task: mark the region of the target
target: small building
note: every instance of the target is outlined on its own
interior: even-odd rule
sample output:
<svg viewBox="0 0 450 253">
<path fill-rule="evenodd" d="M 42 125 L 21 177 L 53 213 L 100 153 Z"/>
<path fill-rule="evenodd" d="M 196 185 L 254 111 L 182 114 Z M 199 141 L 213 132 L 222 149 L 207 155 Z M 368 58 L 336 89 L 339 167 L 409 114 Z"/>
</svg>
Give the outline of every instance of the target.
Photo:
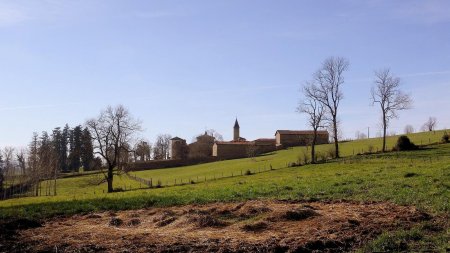
<svg viewBox="0 0 450 253">
<path fill-rule="evenodd" d="M 233 141 L 229 141 L 231 142 L 215 142 L 213 146 L 213 156 L 216 157 L 221 160 L 232 159 L 248 157 L 247 156 L 249 148 L 254 144 L 252 142 L 244 141 L 237 142 Z"/>
<path fill-rule="evenodd" d="M 198 158 L 211 157 L 212 155 L 212 151 L 213 145 L 215 141 L 215 137 L 214 137 L 210 135 L 205 131 L 205 133 L 196 137 L 196 141 L 188 145 L 189 149 L 189 158 Z"/>
<path fill-rule="evenodd" d="M 171 144 L 171 151 L 170 153 L 171 159 L 177 160 L 180 159 L 185 159 L 187 156 L 188 151 L 188 147 L 185 139 L 179 138 L 180 137 L 175 137 L 171 139 L 170 138 Z"/>
<path fill-rule="evenodd" d="M 255 146 L 256 153 L 259 154 L 265 153 L 272 152 L 276 150 L 276 139 L 272 138 L 261 138 L 253 141 Z"/>
<path fill-rule="evenodd" d="M 281 146 L 284 147 L 303 146 L 310 145 L 314 135 L 314 131 L 308 130 L 277 130 L 275 134 L 276 144 L 277 147 Z M 316 144 L 324 144 L 329 143 L 329 135 L 327 131 L 317 131 L 317 135 Z"/>
<path fill-rule="evenodd" d="M 212 156 L 222 160 L 248 157 L 252 157 L 259 154 L 264 153 L 275 151 L 276 149 L 275 143 L 276 143 L 275 139 L 269 139 L 263 138 L 252 141 L 248 141 L 244 138 L 240 136 L 240 129 L 238 121 L 236 120 L 233 129 L 233 141 L 223 141 L 214 143 L 213 148 Z"/>
</svg>

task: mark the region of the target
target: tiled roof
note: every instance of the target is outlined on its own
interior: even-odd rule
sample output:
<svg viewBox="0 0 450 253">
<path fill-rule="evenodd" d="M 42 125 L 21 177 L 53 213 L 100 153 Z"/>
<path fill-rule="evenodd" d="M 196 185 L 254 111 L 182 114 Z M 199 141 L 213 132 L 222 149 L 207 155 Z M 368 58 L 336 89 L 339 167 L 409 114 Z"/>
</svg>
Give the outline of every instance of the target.
<svg viewBox="0 0 450 253">
<path fill-rule="evenodd" d="M 169 140 L 185 140 L 179 137 L 175 137 Z"/>
<path fill-rule="evenodd" d="M 264 141 L 271 142 L 276 140 L 273 138 L 260 138 L 255 140 L 256 141 L 262 141 L 260 142 Z"/>
<path fill-rule="evenodd" d="M 285 135 L 309 135 L 314 134 L 314 131 L 310 130 L 277 130 L 275 134 L 276 135 L 278 133 Z M 320 135 L 328 135 L 328 132 L 326 131 L 317 131 L 317 134 Z"/>
<path fill-rule="evenodd" d="M 217 141 L 219 142 L 214 142 L 218 145 L 249 145 L 253 143 L 254 142 L 244 141 L 235 142 L 233 141 L 228 142 L 222 141 Z"/>
</svg>

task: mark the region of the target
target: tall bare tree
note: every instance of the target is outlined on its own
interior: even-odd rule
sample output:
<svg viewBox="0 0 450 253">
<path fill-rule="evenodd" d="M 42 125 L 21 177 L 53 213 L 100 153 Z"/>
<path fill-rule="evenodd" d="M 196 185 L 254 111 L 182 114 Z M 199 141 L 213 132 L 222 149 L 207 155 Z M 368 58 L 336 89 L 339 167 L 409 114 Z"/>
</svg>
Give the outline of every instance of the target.
<svg viewBox="0 0 450 253">
<path fill-rule="evenodd" d="M 223 141 L 223 136 L 218 132 L 214 129 L 210 129 L 206 130 L 206 133 L 211 136 L 215 138 L 215 141 Z"/>
<path fill-rule="evenodd" d="M 386 150 L 386 133 L 390 120 L 398 117 L 398 111 L 405 110 L 410 108 L 412 104 L 412 100 L 408 94 L 403 93 L 400 89 L 400 78 L 396 77 L 391 73 L 390 69 L 386 69 L 380 70 L 375 72 L 375 84 L 371 91 L 371 96 L 372 104 L 379 104 L 382 114 L 381 121 L 382 119 L 383 137 L 383 142 L 382 151 L 385 152 Z"/>
<path fill-rule="evenodd" d="M 18 164 L 18 166 L 23 177 L 24 176 L 27 174 L 26 167 L 26 158 L 25 156 L 26 150 L 22 148 L 16 153 L 16 157 Z"/>
<path fill-rule="evenodd" d="M 151 156 L 151 143 L 147 140 L 141 139 L 141 140 L 137 142 L 134 148 L 135 156 L 135 160 L 137 160 L 136 156 L 137 157 L 139 157 L 139 160 L 142 161 L 149 161 Z"/>
<path fill-rule="evenodd" d="M 95 144 L 94 145 L 95 153 L 101 156 L 106 161 L 107 167 L 107 173 L 104 175 L 108 185 L 108 191 L 109 193 L 114 191 L 113 186 L 114 169 L 119 165 L 121 153 L 131 145 L 128 144 L 132 141 L 135 134 L 141 131 L 141 122 L 134 119 L 127 109 L 121 105 L 114 107 L 109 106 L 105 111 L 104 109 L 97 118 L 91 119 L 86 122 L 86 125 L 90 131 Z"/>
<path fill-rule="evenodd" d="M 435 128 L 437 124 L 437 119 L 434 117 L 429 117 L 427 121 L 426 121 L 422 127 L 422 130 L 425 131 L 433 131 Z"/>
<path fill-rule="evenodd" d="M 344 78 L 343 73 L 349 68 L 349 61 L 342 57 L 330 57 L 323 62 L 322 66 L 314 75 L 313 81 L 311 84 L 311 92 L 308 96 L 321 103 L 326 110 L 326 115 L 324 119 L 328 122 L 332 129 L 332 135 L 334 140 L 335 150 L 335 157 L 339 157 L 339 133 L 338 110 L 340 102 L 343 99 L 342 86 L 344 82 Z"/>
<path fill-rule="evenodd" d="M 170 140 L 173 137 L 169 134 L 159 134 L 156 139 L 153 149 L 153 155 L 155 160 L 162 160 L 167 159 L 169 158 Z"/>
<path fill-rule="evenodd" d="M 317 94 L 315 94 L 316 90 L 313 84 L 306 84 L 302 89 L 303 97 L 299 103 L 297 110 L 300 114 L 301 113 L 307 114 L 309 126 L 313 129 L 313 137 L 311 141 L 311 162 L 316 164 L 315 147 L 317 139 L 317 132 L 319 128 L 323 127 L 323 121 L 325 113 L 325 109 L 323 104 L 317 100 Z"/>
</svg>

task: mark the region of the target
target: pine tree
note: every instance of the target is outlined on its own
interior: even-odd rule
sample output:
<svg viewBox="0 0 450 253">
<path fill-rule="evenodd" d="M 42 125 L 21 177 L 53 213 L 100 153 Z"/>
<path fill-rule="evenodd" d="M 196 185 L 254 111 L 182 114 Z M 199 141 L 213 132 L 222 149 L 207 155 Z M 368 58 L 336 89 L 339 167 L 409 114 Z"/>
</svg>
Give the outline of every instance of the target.
<svg viewBox="0 0 450 253">
<path fill-rule="evenodd" d="M 61 168 L 63 172 L 67 172 L 68 170 L 68 145 L 69 133 L 70 129 L 68 125 L 69 124 L 66 124 L 62 131 L 60 151 L 61 164 L 62 168 Z"/>
<path fill-rule="evenodd" d="M 38 196 L 38 192 L 40 179 L 41 174 L 39 168 L 39 155 L 38 151 L 39 145 L 39 138 L 38 134 L 34 131 L 32 138 L 32 140 L 29 145 L 29 151 L 28 166 L 30 170 L 30 174 L 32 178 L 32 181 L 35 182 L 36 186 L 35 191 L 36 196 Z"/>
<path fill-rule="evenodd" d="M 76 126 L 70 133 L 69 140 L 70 146 L 69 163 L 69 167 L 70 171 L 78 171 L 81 166 L 81 145 L 82 147 L 81 137 L 82 133 L 81 126 Z"/>
<path fill-rule="evenodd" d="M 50 138 L 47 132 L 43 131 L 40 139 L 38 151 L 39 161 L 39 167 L 41 171 L 42 175 L 42 178 L 48 178 L 49 176 L 49 171 L 51 164 L 50 165 L 51 159 L 51 145 Z"/>
<path fill-rule="evenodd" d="M 92 167 L 92 163 L 94 159 L 93 150 L 92 137 L 88 128 L 84 128 L 81 137 L 81 159 L 84 170 L 91 170 L 93 166 Z"/>
<path fill-rule="evenodd" d="M 62 154 L 62 145 L 63 147 L 62 134 L 59 126 L 53 130 L 52 137 L 52 152 L 53 154 L 56 158 L 56 166 L 59 171 L 63 171 L 63 170 L 65 166 L 64 159 L 65 155 Z"/>
</svg>

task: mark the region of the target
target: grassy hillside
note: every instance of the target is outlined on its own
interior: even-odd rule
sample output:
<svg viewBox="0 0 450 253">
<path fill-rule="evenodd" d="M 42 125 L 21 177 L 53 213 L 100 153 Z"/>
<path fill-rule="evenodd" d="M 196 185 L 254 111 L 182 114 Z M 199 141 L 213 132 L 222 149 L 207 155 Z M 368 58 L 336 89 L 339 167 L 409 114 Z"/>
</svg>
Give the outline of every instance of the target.
<svg viewBox="0 0 450 253">
<path fill-rule="evenodd" d="M 190 166 L 177 168 L 156 170 L 151 170 L 136 172 L 132 172 L 132 174 L 142 178 L 149 179 L 151 178 L 154 183 L 160 180 L 163 185 L 170 185 L 179 184 L 182 179 L 184 183 L 197 180 L 201 181 L 215 178 L 245 174 L 248 169 L 254 172 L 269 170 L 271 168 L 276 169 L 288 167 L 288 163 L 295 163 L 299 160 L 304 161 L 304 155 L 310 156 L 310 151 L 305 147 L 295 147 L 285 150 L 275 152 L 252 159 L 240 159 Z M 357 140 L 340 144 L 340 150 L 341 156 L 346 157 L 367 152 L 372 148 L 372 152 L 376 152 L 377 150 L 381 150 L 382 144 L 380 137 L 371 139 Z M 433 132 L 426 132 L 411 134 L 409 136 L 412 141 L 417 144 L 426 144 L 439 142 L 443 135 L 444 131 L 437 131 Z M 334 150 L 334 144 L 318 145 L 317 152 L 319 156 L 326 155 Z M 392 136 L 387 138 L 387 146 L 390 150 L 394 146 L 398 136 Z"/>
<path fill-rule="evenodd" d="M 343 159 L 332 160 L 322 164 L 293 167 L 286 167 L 286 163 L 296 161 L 304 148 L 294 148 L 259 157 L 255 159 L 240 159 L 179 168 L 137 172 L 140 177 L 165 180 L 169 181 L 180 178 L 197 180 L 196 175 L 207 176 L 208 181 L 185 185 L 148 189 L 138 189 L 142 185 L 124 175 L 115 177 L 114 185 L 126 191 L 109 194 L 103 192 L 106 187 L 105 183 L 97 184 L 101 179 L 101 174 L 86 175 L 58 180 L 58 196 L 32 197 L 0 201 L 0 218 L 24 217 L 31 218 L 45 218 L 57 215 L 66 215 L 106 210 L 138 209 L 147 207 L 180 205 L 192 203 L 197 204 L 220 201 L 237 201 L 253 199 L 326 200 L 386 201 L 402 205 L 413 205 L 427 212 L 447 220 L 450 214 L 450 144 L 436 144 L 417 151 L 403 152 L 395 152 L 353 156 L 353 149 L 362 149 L 370 145 L 378 145 L 379 140 L 372 139 L 345 143 L 341 144 Z M 445 250 L 448 240 L 448 223 L 430 235 L 430 231 L 436 225 L 422 222 L 410 230 L 382 234 L 365 249 L 369 252 L 374 251 L 396 250 L 398 245 L 411 244 L 419 244 L 414 249 L 430 249 L 429 245 L 438 250 Z M 423 133 L 412 135 L 411 139 L 417 143 L 437 142 L 443 133 Z M 261 167 L 263 172 L 250 175 L 240 175 L 240 171 L 250 169 L 256 171 Z M 225 175 L 233 173 L 239 176 L 217 179 L 222 173 Z M 330 145 L 322 145 L 318 149 L 322 151 L 329 149 Z M 389 138 L 388 144 L 392 146 L 397 138 Z M 270 171 L 270 164 L 274 169 Z"/>
<path fill-rule="evenodd" d="M 151 205 L 165 205 L 222 200 L 248 199 L 261 197 L 302 199 L 309 198 L 348 198 L 362 200 L 389 200 L 402 204 L 413 204 L 434 211 L 448 212 L 448 198 L 450 149 L 449 145 L 440 145 L 436 148 L 419 151 L 360 156 L 352 156 L 354 149 L 362 149 L 370 145 L 379 145 L 380 139 L 370 139 L 344 143 L 341 145 L 342 155 L 350 157 L 343 160 L 317 165 L 310 165 L 292 168 L 286 168 L 287 163 L 296 161 L 304 146 L 280 151 L 253 159 L 239 159 L 179 168 L 145 171 L 132 173 L 144 178 L 152 178 L 155 182 L 160 179 L 163 184 L 189 180 L 203 181 L 205 176 L 208 181 L 195 184 L 157 189 L 137 189 L 144 186 L 124 175 L 115 177 L 114 184 L 116 188 L 121 188 L 127 191 L 110 194 L 103 193 L 106 188 L 105 183 L 97 184 L 101 179 L 101 174 L 61 179 L 57 181 L 58 189 L 58 196 L 17 198 L 0 202 L 0 215 L 49 216 L 59 213 L 71 213 L 112 208 L 113 209 L 123 209 L 136 208 Z M 417 143 L 428 141 L 435 142 L 441 138 L 443 132 L 411 134 L 411 139 Z M 264 173 L 248 176 L 239 176 L 242 170 L 244 175 L 247 169 L 254 171 L 262 170 Z M 232 178 L 216 180 L 211 179 L 220 177 L 225 175 L 239 175 Z M 319 150 L 328 150 L 331 145 L 320 145 Z M 390 146 L 395 142 L 396 137 L 391 137 L 387 140 Z M 410 177 L 404 177 L 408 173 L 415 173 Z M 270 171 L 270 164 L 274 170 Z"/>
</svg>

